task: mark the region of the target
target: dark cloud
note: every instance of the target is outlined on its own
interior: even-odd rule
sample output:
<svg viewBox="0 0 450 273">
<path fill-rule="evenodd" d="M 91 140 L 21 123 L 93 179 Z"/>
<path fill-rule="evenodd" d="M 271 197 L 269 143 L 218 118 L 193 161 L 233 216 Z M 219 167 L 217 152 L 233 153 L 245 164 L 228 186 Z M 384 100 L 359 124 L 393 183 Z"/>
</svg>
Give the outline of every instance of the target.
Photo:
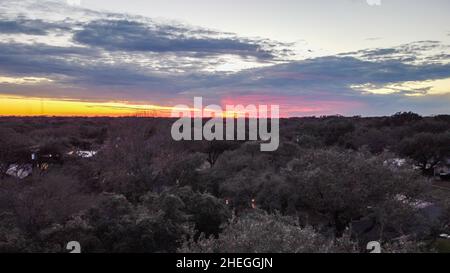
<svg viewBox="0 0 450 273">
<path fill-rule="evenodd" d="M 0 55 L 3 56 L 19 57 L 20 56 L 25 58 L 28 57 L 50 56 L 59 57 L 66 57 L 69 55 L 77 55 L 87 57 L 93 57 L 91 56 L 99 54 L 99 51 L 94 49 L 83 47 L 72 46 L 68 47 L 58 46 L 54 46 L 46 44 L 37 43 L 31 44 L 0 42 Z"/>
<path fill-rule="evenodd" d="M 79 47 L 59 47 L 42 44 L 35 44 L 31 45 L 15 43 L 0 43 L 0 63 L 3 63 L 0 67 L 0 72 L 9 75 L 13 74 L 22 75 L 33 75 L 60 74 L 65 75 L 77 68 L 76 60 L 80 60 L 94 57 L 98 54 L 95 50 Z"/>
<path fill-rule="evenodd" d="M 35 19 L 35 20 L 23 18 L 18 18 L 14 20 L 0 20 L 0 33 L 9 34 L 17 34 L 40 35 L 47 35 L 49 31 L 54 30 L 61 30 L 63 29 L 68 30 L 67 26 L 63 23 L 49 23 L 42 20 Z"/>
<path fill-rule="evenodd" d="M 339 54 L 339 56 L 348 56 L 355 57 L 366 60 L 379 62 L 392 60 L 395 61 L 399 61 L 405 63 L 446 63 L 450 58 L 447 57 L 450 50 L 449 46 L 437 41 L 419 41 L 398 46 L 399 47 L 386 48 L 366 49 L 353 52 Z"/>
<path fill-rule="evenodd" d="M 186 76 L 182 77 L 170 74 L 150 73 L 136 65 L 120 64 L 114 64 L 95 60 L 101 59 L 101 52 L 95 49 L 79 47 L 58 47 L 41 44 L 26 45 L 22 44 L 0 43 L 0 75 L 12 77 L 43 77 L 53 79 L 52 83 L 46 85 L 44 89 L 40 86 L 13 86 L 0 84 L 0 94 L 29 95 L 33 93 L 41 95 L 45 94 L 50 97 L 64 97 L 71 96 L 76 99 L 84 99 L 101 98 L 107 100 L 120 98 L 127 99 L 148 99 L 157 93 L 166 93 L 168 97 L 182 90 L 182 86 L 190 86 L 190 78 Z"/>
<path fill-rule="evenodd" d="M 386 48 L 384 49 L 369 50 L 364 52 L 363 51 L 363 56 L 366 57 L 382 56 L 399 53 L 400 51 L 400 50 L 393 48 Z"/>
<path fill-rule="evenodd" d="M 265 49 L 256 41 L 234 38 L 217 38 L 207 37 L 207 35 L 212 34 L 208 31 L 204 33 L 200 32 L 203 37 L 195 37 L 186 35 L 187 30 L 182 28 L 160 25 L 156 26 L 152 26 L 133 21 L 123 20 L 100 20 L 91 22 L 84 26 L 84 29 L 75 34 L 74 40 L 82 44 L 114 51 L 145 51 L 161 53 L 168 52 L 193 52 L 206 55 L 217 54 L 232 54 L 242 56 L 251 56 L 261 59 L 270 59 L 275 57 L 273 52 Z"/>
<path fill-rule="evenodd" d="M 323 86 L 328 86 L 345 87 L 349 85 L 369 83 L 378 84 L 384 84 L 408 81 L 419 81 L 433 79 L 438 79 L 450 77 L 450 64 L 443 65 L 439 64 L 412 65 L 397 61 L 372 62 L 363 60 L 353 57 L 345 57 L 329 56 L 284 64 L 276 65 L 266 68 L 252 70 L 241 73 L 239 82 L 249 85 L 254 84 L 258 86 L 281 87 L 297 86 L 302 87 Z"/>
</svg>

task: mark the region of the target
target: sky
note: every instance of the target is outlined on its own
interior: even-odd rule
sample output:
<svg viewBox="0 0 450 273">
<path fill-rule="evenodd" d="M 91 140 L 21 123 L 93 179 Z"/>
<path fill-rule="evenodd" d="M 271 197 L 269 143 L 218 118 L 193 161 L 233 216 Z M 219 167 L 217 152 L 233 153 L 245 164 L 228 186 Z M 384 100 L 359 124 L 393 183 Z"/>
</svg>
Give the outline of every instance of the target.
<svg viewBox="0 0 450 273">
<path fill-rule="evenodd" d="M 278 104 L 283 116 L 353 115 L 372 116 L 390 115 L 400 111 L 412 111 L 425 115 L 450 114 L 450 1 L 446 0 L 239 0 L 80 0 L 0 0 L 0 115 L 79 115 L 94 116 L 101 115 L 120 116 L 145 112 L 154 115 L 166 115 L 173 105 L 192 104 L 194 96 L 201 96 L 206 104 Z"/>
</svg>

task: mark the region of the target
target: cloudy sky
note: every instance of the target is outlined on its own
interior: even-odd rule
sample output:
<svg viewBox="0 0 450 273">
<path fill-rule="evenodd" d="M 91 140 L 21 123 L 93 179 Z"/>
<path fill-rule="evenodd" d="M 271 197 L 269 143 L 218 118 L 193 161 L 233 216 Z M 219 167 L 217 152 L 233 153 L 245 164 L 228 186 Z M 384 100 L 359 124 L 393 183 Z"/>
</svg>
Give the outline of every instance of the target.
<svg viewBox="0 0 450 273">
<path fill-rule="evenodd" d="M 413 111 L 426 115 L 450 113 L 450 0 L 232 0 L 51 0 L 0 0 L 0 115 L 121 115 L 151 109 L 155 111 L 165 111 L 180 103 L 192 104 L 193 96 L 203 96 L 205 103 L 226 104 L 279 104 L 283 116 L 333 115 L 389 115 L 399 111 Z"/>
</svg>

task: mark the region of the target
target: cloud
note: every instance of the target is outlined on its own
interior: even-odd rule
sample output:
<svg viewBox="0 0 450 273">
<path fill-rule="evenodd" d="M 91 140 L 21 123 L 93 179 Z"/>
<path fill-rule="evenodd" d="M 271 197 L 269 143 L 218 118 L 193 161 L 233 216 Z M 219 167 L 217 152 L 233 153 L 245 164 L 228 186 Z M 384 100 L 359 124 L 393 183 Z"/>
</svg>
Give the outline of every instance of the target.
<svg viewBox="0 0 450 273">
<path fill-rule="evenodd" d="M 367 49 L 346 53 L 340 54 L 340 56 L 350 56 L 365 60 L 381 62 L 393 60 L 411 64 L 443 63 L 450 63 L 450 46 L 437 41 L 418 41 L 390 48 L 383 48 Z"/>
<path fill-rule="evenodd" d="M 275 52 L 269 49 L 264 49 L 264 45 L 259 41 L 252 41 L 248 39 L 238 39 L 237 37 L 227 38 L 220 38 L 208 37 L 209 31 L 202 32 L 197 30 L 197 37 L 190 35 L 188 29 L 165 25 L 149 25 L 135 21 L 123 20 L 100 20 L 91 22 L 84 26 L 84 29 L 75 34 L 74 39 L 79 43 L 95 47 L 101 47 L 107 50 L 114 51 L 145 51 L 161 53 L 166 52 L 194 52 L 202 55 L 221 54 L 229 54 L 247 57 L 251 56 L 260 59 L 271 59 L 275 57 Z"/>
<path fill-rule="evenodd" d="M 28 77 L 0 77 L 0 83 L 5 84 L 36 84 L 48 82 L 52 82 L 52 80 L 44 78 Z"/>
<path fill-rule="evenodd" d="M 447 82 L 440 79 L 450 79 L 450 64 L 432 64 L 414 65 L 392 60 L 380 62 L 367 61 L 352 57 L 329 56 L 250 70 L 235 74 L 225 78 L 212 80 L 218 85 L 206 85 L 205 90 L 193 90 L 189 95 L 204 95 L 213 94 L 217 97 L 227 96 L 240 97 L 249 95 L 267 97 L 267 96 L 285 98 L 284 107 L 295 104 L 311 109 L 316 109 L 319 105 L 322 113 L 361 114 L 386 115 L 397 111 L 421 109 L 425 114 L 438 113 L 450 113 L 443 105 L 450 102 L 450 87 Z M 368 86 L 389 89 L 389 93 L 368 92 Z M 424 98 L 427 107 L 423 106 L 420 98 Z M 296 114 L 300 115 L 304 114 L 300 109 Z M 314 114 L 321 114 L 317 110 Z M 435 108 L 430 106 L 436 103 Z M 414 98 L 410 96 L 418 96 Z"/>
<path fill-rule="evenodd" d="M 62 24 L 61 25 L 45 22 L 43 20 L 35 19 L 37 20 L 21 18 L 18 18 L 14 20 L 0 20 L 0 33 L 7 34 L 17 34 L 40 35 L 47 35 L 50 30 L 65 29 L 67 27 Z"/>
<path fill-rule="evenodd" d="M 450 64 L 424 64 L 419 66 L 405 63 L 393 60 L 377 62 L 367 61 L 354 57 L 330 56 L 300 61 L 287 63 L 241 73 L 240 78 L 246 84 L 256 84 L 260 86 L 280 87 L 299 86 L 305 87 L 324 86 L 334 86 L 341 87 L 359 83 L 375 83 L 380 84 L 409 81 L 414 81 L 445 78 L 450 77 Z"/>
<path fill-rule="evenodd" d="M 57 1 L 11 0 L 11 5 L 0 1 L 0 41 L 7 41 L 17 44 L 21 43 L 84 47 L 103 51 L 99 61 L 122 63 L 126 62 L 141 66 L 145 66 L 148 70 L 188 72 L 193 71 L 219 71 L 227 72 L 238 71 L 242 69 L 264 66 L 292 59 L 295 54 L 291 48 L 292 44 L 279 42 L 267 39 L 242 37 L 232 33 L 219 31 L 173 22 L 157 21 L 144 17 L 125 14 L 101 12 L 94 11 L 80 7 L 68 6 L 65 1 Z"/>
</svg>

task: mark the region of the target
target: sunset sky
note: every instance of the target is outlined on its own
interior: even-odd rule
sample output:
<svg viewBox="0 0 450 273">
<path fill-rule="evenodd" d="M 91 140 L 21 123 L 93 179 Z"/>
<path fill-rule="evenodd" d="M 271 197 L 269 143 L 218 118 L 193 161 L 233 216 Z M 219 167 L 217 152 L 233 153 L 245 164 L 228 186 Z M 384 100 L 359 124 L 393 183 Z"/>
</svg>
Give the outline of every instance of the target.
<svg viewBox="0 0 450 273">
<path fill-rule="evenodd" d="M 0 0 L 0 115 L 121 116 L 148 113 L 165 117 L 173 105 L 184 104 L 191 105 L 195 96 L 203 97 L 205 104 L 279 104 L 282 116 L 343 115 L 357 115 L 370 116 L 389 115 L 401 111 L 413 111 L 425 115 L 450 114 L 450 1 L 443 0 L 225 0 L 8 0 Z"/>
</svg>

